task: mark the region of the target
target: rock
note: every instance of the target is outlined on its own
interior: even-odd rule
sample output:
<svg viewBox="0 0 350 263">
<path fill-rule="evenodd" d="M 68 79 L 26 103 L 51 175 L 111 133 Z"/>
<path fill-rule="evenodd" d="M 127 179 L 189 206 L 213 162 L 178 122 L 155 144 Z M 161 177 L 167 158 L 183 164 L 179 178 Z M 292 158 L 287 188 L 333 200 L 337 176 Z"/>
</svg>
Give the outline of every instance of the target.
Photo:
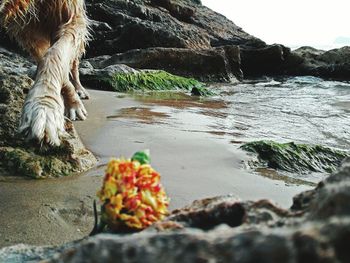
<svg viewBox="0 0 350 263">
<path fill-rule="evenodd" d="M 254 47 L 261 47 L 266 46 L 264 42 L 248 34 L 225 17 L 200 4 L 199 1 L 181 0 L 150 0 L 125 1 L 123 0 L 91 0 L 87 2 L 88 15 L 94 20 L 105 23 L 102 27 L 93 23 L 93 39 L 88 50 L 88 56 L 93 57 L 98 55 L 102 55 L 119 53 L 134 49 L 143 49 L 153 47 L 184 48 L 197 50 L 226 45 L 240 45 Z"/>
<path fill-rule="evenodd" d="M 176 48 L 153 48 L 132 50 L 124 53 L 119 53 L 114 55 L 101 58 L 102 59 L 96 58 L 87 61 L 99 68 L 104 68 L 111 65 L 118 64 L 125 64 L 133 68 L 144 69 L 155 69 L 164 70 L 177 75 L 192 77 L 206 81 L 233 81 L 242 78 L 242 73 L 240 69 L 240 54 L 239 47 L 235 46 L 228 46 L 207 50 L 195 50 Z"/>
<path fill-rule="evenodd" d="M 329 177 L 325 180 L 319 184 L 312 194 L 314 196 L 310 200 L 309 210 L 310 212 L 309 218 L 315 220 L 325 220 L 332 217 L 337 216 L 338 218 L 343 217 L 349 216 L 350 212 L 350 205 L 349 201 L 350 195 L 350 157 L 344 163 L 341 169 L 335 174 Z"/>
<path fill-rule="evenodd" d="M 19 47 L 17 43 L 11 39 L 10 38 L 5 32 L 5 30 L 0 27 L 0 47 L 3 47 L 7 49 L 8 50 L 24 55 L 24 54 L 23 50 Z"/>
<path fill-rule="evenodd" d="M 349 154 L 349 153 L 317 145 L 314 146 L 302 144 L 288 143 L 278 143 L 271 141 L 256 141 L 254 142 L 246 143 L 241 148 L 246 151 L 257 154 L 258 162 L 250 162 L 251 167 L 260 166 L 292 172 L 302 173 L 309 172 L 327 172 L 329 173 L 334 171 L 339 167 L 341 163 Z"/>
<path fill-rule="evenodd" d="M 124 65 L 120 64 L 118 65 L 109 66 L 103 69 L 92 70 L 87 74 L 82 75 L 82 83 L 86 86 L 104 90 L 121 92 L 138 91 L 161 91 L 172 90 L 193 91 L 194 95 L 205 96 L 214 95 L 214 93 L 209 91 L 204 85 L 204 84 L 194 79 L 177 76 L 171 74 L 164 71 L 145 70 L 139 71 L 134 70 Z"/>
<path fill-rule="evenodd" d="M 67 246 L 55 247 L 40 247 L 24 245 L 25 244 L 21 244 L 6 248 L 0 250 L 0 262 L 9 262 L 13 263 L 30 262 L 36 262 L 52 257 L 57 253 L 67 248 Z"/>
<path fill-rule="evenodd" d="M 47 149 L 44 147 L 39 148 L 28 143 L 24 142 L 23 138 L 17 133 L 17 129 L 25 96 L 34 81 L 27 75 L 31 75 L 35 66 L 20 56 L 12 53 L 4 49 L 0 49 L 0 116 L 1 120 L 0 135 L 0 167 L 2 174 L 9 175 L 13 175 L 28 176 L 33 178 L 54 177 L 68 175 L 77 172 L 82 172 L 88 170 L 96 163 L 96 159 L 89 151 L 85 149 L 76 132 L 71 122 L 66 121 L 66 130 L 70 136 L 62 140 L 62 144 L 59 148 L 51 149 Z"/>
<path fill-rule="evenodd" d="M 286 58 L 290 53 L 290 49 L 281 45 L 276 44 L 260 48 L 251 49 L 253 48 L 245 49 L 241 49 L 241 68 L 243 72 L 245 77 L 253 76 L 272 75 L 281 75 L 285 73 L 286 67 Z"/>
<path fill-rule="evenodd" d="M 319 55 L 318 59 L 328 64 L 335 64 L 350 63 L 350 47 L 348 46 L 343 47 L 338 49 L 333 49 L 325 52 L 321 52 Z"/>
<path fill-rule="evenodd" d="M 340 80 L 349 80 L 350 72 L 350 62 L 349 58 L 350 52 L 350 47 L 344 47 L 339 49 L 335 49 L 327 51 L 319 50 L 309 47 L 302 47 L 292 52 L 289 62 L 294 59 L 298 57 L 298 63 L 291 63 L 294 65 L 290 65 L 288 72 L 289 74 L 306 75 L 310 75 L 325 78 Z"/>
<path fill-rule="evenodd" d="M 217 95 L 218 94 L 213 91 L 209 89 L 204 86 L 196 86 L 191 89 L 191 93 L 193 96 L 197 96 L 206 97 Z"/>
<path fill-rule="evenodd" d="M 118 63 L 125 64 L 136 69 L 155 69 L 164 70 L 177 75 L 192 77 L 204 81 L 229 81 L 239 79 L 243 77 L 240 65 L 240 53 L 239 46 L 247 48 L 259 48 L 267 46 L 264 42 L 248 34 L 225 17 L 201 5 L 200 1 L 180 0 L 139 0 L 135 1 L 113 0 L 86 1 L 89 15 L 92 19 L 92 26 L 93 38 L 88 47 L 87 55 L 90 59 L 98 56 L 113 55 L 112 60 L 107 62 L 104 67 Z"/>
<path fill-rule="evenodd" d="M 326 51 L 316 49 L 312 47 L 306 46 L 297 49 L 293 51 L 293 53 L 298 55 L 304 59 L 308 61 L 308 63 L 313 64 L 317 64 L 318 62 L 318 56 L 319 56 L 325 52 Z"/>
<path fill-rule="evenodd" d="M 134 74 L 138 73 L 138 71 L 126 65 L 120 64 L 116 64 L 105 67 L 101 69 L 95 68 L 87 61 L 84 61 L 80 70 L 80 74 L 81 82 L 88 87 L 99 90 L 116 91 L 120 91 L 114 81 L 114 76 L 121 74 Z"/>
<path fill-rule="evenodd" d="M 217 197 L 194 201 L 192 204 L 181 209 L 175 210 L 172 213 L 169 217 L 161 222 L 157 223 L 146 231 L 152 232 L 154 229 L 158 231 L 164 231 L 181 229 L 194 228 L 204 230 L 211 230 L 223 224 L 225 224 L 231 227 L 236 227 L 244 225 L 263 224 L 269 224 L 289 215 L 293 215 L 289 211 L 282 209 L 267 200 L 261 200 L 257 202 L 243 202 L 236 197 L 231 195 L 226 196 Z"/>
<path fill-rule="evenodd" d="M 175 90 L 190 91 L 193 95 L 200 96 L 211 96 L 216 94 L 207 88 L 204 84 L 194 79 L 173 75 L 164 71 L 154 70 L 136 70 L 124 64 L 112 64 L 113 60 L 109 55 L 88 60 L 83 61 L 80 71 L 82 83 L 88 87 L 102 90 L 123 92 L 134 91 L 158 91 Z"/>
</svg>

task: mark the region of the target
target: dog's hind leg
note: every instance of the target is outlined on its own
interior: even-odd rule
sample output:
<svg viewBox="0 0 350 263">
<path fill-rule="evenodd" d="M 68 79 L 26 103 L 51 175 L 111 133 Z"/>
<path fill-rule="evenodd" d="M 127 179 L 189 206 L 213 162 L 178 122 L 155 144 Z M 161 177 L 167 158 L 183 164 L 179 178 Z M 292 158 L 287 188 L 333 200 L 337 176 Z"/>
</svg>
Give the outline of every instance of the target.
<svg viewBox="0 0 350 263">
<path fill-rule="evenodd" d="M 68 82 L 63 85 L 62 91 L 62 95 L 64 99 L 65 110 L 65 114 L 69 119 L 73 121 L 78 119 L 83 120 L 85 120 L 87 116 L 87 112 L 75 88 L 71 82 Z"/>
<path fill-rule="evenodd" d="M 40 142 L 45 142 L 51 145 L 60 145 L 60 136 L 65 134 L 64 123 L 64 103 L 61 96 L 61 91 L 64 84 L 69 82 L 69 74 L 73 61 L 77 56 L 76 52 L 79 48 L 79 40 L 83 38 L 86 31 L 86 26 L 84 18 L 75 14 L 70 18 L 68 22 L 61 25 L 58 31 L 56 40 L 52 46 L 48 49 L 38 66 L 36 79 L 34 85 L 27 95 L 23 108 L 19 131 L 25 134 L 28 140 L 34 139 Z"/>
<path fill-rule="evenodd" d="M 79 60 L 78 58 L 74 60 L 72 65 L 71 72 L 72 82 L 74 86 L 76 91 L 82 100 L 83 99 L 89 99 L 90 97 L 89 93 L 86 90 L 82 85 L 80 81 L 79 70 Z"/>
</svg>

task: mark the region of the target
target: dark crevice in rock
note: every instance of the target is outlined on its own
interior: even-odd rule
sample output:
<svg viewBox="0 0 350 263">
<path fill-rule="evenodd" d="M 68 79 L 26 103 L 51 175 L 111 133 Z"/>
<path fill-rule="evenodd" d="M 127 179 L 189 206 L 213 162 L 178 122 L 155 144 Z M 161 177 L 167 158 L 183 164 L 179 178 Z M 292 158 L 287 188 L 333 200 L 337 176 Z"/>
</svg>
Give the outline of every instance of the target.
<svg viewBox="0 0 350 263">
<path fill-rule="evenodd" d="M 213 229 L 215 227 L 221 224 L 226 224 L 232 227 L 240 226 L 244 221 L 246 214 L 245 209 L 242 204 L 238 203 L 229 204 L 223 203 L 216 206 L 210 209 L 195 211 L 190 211 L 187 213 L 178 213 L 178 216 L 175 211 L 174 214 L 169 220 L 180 222 L 184 223 L 187 227 L 199 228 L 205 230 Z"/>
</svg>

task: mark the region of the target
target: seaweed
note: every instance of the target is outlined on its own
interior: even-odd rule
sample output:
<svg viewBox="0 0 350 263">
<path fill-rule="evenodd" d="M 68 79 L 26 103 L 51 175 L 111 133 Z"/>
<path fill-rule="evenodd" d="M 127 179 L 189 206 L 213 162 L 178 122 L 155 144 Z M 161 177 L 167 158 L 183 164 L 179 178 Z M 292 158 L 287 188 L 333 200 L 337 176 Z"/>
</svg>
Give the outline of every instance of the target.
<svg viewBox="0 0 350 263">
<path fill-rule="evenodd" d="M 85 80 L 91 87 L 100 87 L 100 89 L 121 92 L 144 91 L 186 91 L 199 96 L 211 96 L 215 94 L 206 87 L 204 83 L 198 81 L 192 78 L 188 78 L 174 75 L 164 71 L 140 71 L 135 73 L 117 73 L 110 76 L 106 75 L 104 76 L 94 75 L 86 76 Z"/>
<path fill-rule="evenodd" d="M 250 162 L 250 165 L 254 167 L 259 167 L 266 166 L 270 168 L 283 170 L 290 172 L 297 172 L 301 173 L 310 172 L 325 172 L 330 173 L 336 170 L 344 159 L 349 156 L 349 153 L 319 145 L 297 144 L 293 142 L 285 143 L 278 143 L 273 141 L 264 140 L 260 141 L 256 141 L 247 143 L 240 147 L 245 151 L 257 154 L 258 162 Z"/>
</svg>

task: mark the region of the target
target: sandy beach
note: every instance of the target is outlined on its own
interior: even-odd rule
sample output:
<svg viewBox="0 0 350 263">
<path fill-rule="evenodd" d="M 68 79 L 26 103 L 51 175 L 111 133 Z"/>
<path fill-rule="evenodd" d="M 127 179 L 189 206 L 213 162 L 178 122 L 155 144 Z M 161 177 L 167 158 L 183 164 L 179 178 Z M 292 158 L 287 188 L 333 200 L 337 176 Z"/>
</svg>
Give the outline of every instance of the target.
<svg viewBox="0 0 350 263">
<path fill-rule="evenodd" d="M 199 130 L 195 119 L 191 119 L 187 112 L 195 108 L 191 100 L 173 101 L 169 103 L 146 101 L 115 93 L 91 91 L 92 99 L 85 102 L 89 115 L 88 120 L 74 123 L 84 143 L 99 159 L 99 165 L 85 174 L 64 178 L 41 180 L 30 180 L 14 178 L 0 178 L 0 223 L 0 247 L 21 243 L 41 245 L 54 245 L 83 238 L 92 230 L 93 220 L 92 205 L 102 181 L 105 165 L 112 156 L 124 156 L 128 157 L 138 150 L 151 149 L 152 165 L 162 174 L 162 181 L 171 199 L 171 209 L 179 208 L 201 198 L 231 194 L 243 200 L 271 199 L 283 207 L 290 207 L 294 195 L 311 187 L 289 184 L 281 181 L 265 178 L 244 169 L 243 161 L 248 158 L 246 154 L 213 132 Z M 181 115 L 186 125 L 177 122 L 173 115 L 174 111 Z M 213 102 L 207 107 L 221 107 Z"/>
</svg>

